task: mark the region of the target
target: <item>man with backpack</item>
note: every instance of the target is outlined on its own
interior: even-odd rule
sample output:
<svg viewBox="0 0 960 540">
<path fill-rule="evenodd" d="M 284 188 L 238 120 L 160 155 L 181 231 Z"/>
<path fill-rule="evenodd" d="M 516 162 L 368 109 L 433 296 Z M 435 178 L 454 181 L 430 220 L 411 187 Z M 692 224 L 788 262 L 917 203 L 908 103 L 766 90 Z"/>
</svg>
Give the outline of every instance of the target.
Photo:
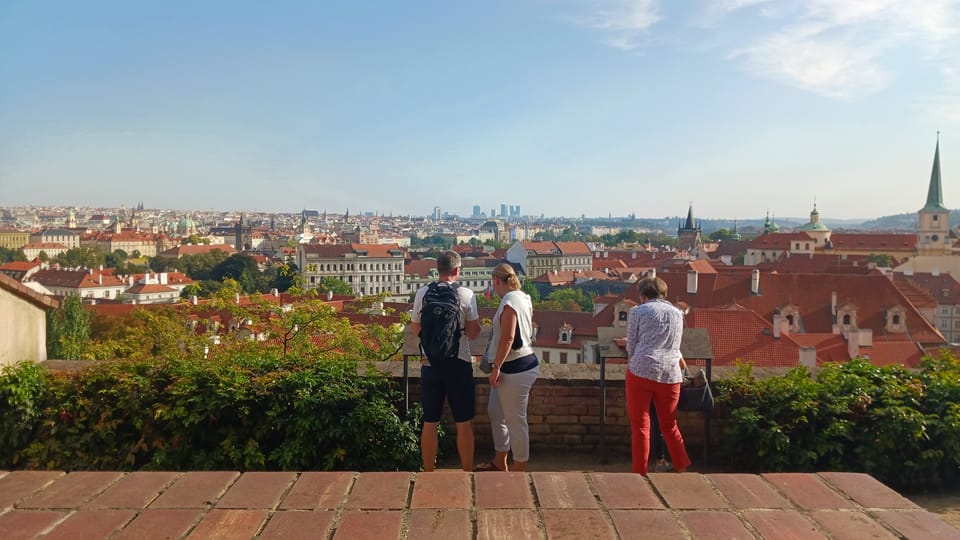
<svg viewBox="0 0 960 540">
<path fill-rule="evenodd" d="M 481 331 L 476 300 L 473 291 L 456 283 L 460 273 L 461 258 L 456 252 L 448 251 L 437 258 L 438 280 L 420 288 L 416 294 L 411 315 L 411 326 L 414 333 L 420 337 L 423 364 L 421 368 L 421 399 L 423 407 L 423 426 L 421 434 L 421 450 L 424 471 L 434 471 L 438 445 L 438 428 L 444 401 L 448 402 L 456 425 L 457 445 L 463 471 L 473 471 L 474 437 L 472 423 L 475 413 L 475 393 L 470 340 L 478 338 Z"/>
</svg>

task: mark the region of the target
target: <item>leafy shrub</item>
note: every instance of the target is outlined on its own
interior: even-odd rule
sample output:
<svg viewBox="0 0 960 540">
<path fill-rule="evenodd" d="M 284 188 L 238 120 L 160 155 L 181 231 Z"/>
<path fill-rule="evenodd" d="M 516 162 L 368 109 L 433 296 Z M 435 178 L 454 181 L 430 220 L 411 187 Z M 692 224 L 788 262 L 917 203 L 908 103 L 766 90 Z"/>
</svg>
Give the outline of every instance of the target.
<svg viewBox="0 0 960 540">
<path fill-rule="evenodd" d="M 945 354 L 937 359 L 925 358 L 919 371 L 911 372 L 900 366 L 875 367 L 862 358 L 843 364 L 827 364 L 813 378 L 804 367 L 792 369 L 784 376 L 756 380 L 749 366 L 742 366 L 734 377 L 718 382 L 718 399 L 730 413 L 721 449 L 733 469 L 761 471 L 805 471 L 838 470 L 866 472 L 889 484 L 901 489 L 929 489 L 951 484 L 960 478 L 960 361 Z"/>
<path fill-rule="evenodd" d="M 126 360 L 101 363 L 74 374 L 51 374 L 31 363 L 22 363 L 0 371 L 0 467 L 64 469 L 159 470 L 411 470 L 419 467 L 418 425 L 400 420 L 395 409 L 400 395 L 386 375 L 354 361 L 338 359 L 312 360 L 296 357 L 277 358 L 248 352 L 227 358 L 196 359 Z"/>
</svg>

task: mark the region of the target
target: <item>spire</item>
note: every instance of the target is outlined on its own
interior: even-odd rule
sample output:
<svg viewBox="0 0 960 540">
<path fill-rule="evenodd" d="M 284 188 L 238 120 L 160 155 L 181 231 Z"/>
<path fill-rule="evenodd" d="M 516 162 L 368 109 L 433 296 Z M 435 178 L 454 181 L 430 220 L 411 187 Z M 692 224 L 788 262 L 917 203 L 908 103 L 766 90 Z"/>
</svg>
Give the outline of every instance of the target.
<svg viewBox="0 0 960 540">
<path fill-rule="evenodd" d="M 692 203 L 691 203 L 688 210 L 688 214 L 686 219 L 686 223 L 684 228 L 692 230 L 696 228 L 694 221 L 692 206 Z"/>
<path fill-rule="evenodd" d="M 939 130 L 937 133 L 937 140 L 933 164 L 926 203 L 922 210 L 927 211 L 948 211 L 943 205 L 939 156 Z"/>
</svg>

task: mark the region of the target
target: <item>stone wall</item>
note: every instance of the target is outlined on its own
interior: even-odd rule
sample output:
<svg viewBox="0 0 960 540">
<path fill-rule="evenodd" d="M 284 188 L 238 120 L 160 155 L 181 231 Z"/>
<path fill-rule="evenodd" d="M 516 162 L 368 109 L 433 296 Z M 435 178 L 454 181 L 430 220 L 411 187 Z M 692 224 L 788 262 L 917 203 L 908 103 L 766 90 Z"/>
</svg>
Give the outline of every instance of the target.
<svg viewBox="0 0 960 540">
<path fill-rule="evenodd" d="M 574 365 L 542 365 L 540 376 L 532 388 L 528 412 L 532 448 L 586 452 L 630 452 L 630 429 L 625 404 L 625 365 L 610 365 L 606 367 L 606 409 L 603 440 L 605 444 L 601 447 L 601 399 L 600 366 L 578 364 Z M 486 412 L 489 393 L 488 377 L 475 369 L 476 382 L 477 414 L 474 424 L 477 447 L 492 448 L 489 419 Z M 705 438 L 704 415 L 696 412 L 679 412 L 678 419 L 682 433 L 692 453 L 702 448 Z M 409 367 L 410 405 L 419 404 L 419 363 L 411 362 Z M 391 372 L 403 388 L 402 365 L 391 362 L 379 364 L 378 368 Z M 722 419 L 713 417 L 710 424 L 711 446 L 715 447 L 722 430 Z M 449 410 L 445 409 L 445 420 L 453 431 Z"/>
</svg>

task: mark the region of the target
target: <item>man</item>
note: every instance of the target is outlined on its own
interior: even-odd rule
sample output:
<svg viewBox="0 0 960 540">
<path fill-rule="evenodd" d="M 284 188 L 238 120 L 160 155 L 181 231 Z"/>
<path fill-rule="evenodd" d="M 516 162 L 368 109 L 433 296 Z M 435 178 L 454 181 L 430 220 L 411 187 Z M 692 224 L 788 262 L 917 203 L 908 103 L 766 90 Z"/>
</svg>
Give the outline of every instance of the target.
<svg viewBox="0 0 960 540">
<path fill-rule="evenodd" d="M 411 327 L 415 335 L 421 336 L 421 321 L 428 322 L 423 317 L 424 298 L 430 288 L 453 287 L 459 301 L 461 328 L 459 343 L 455 358 L 442 362 L 431 362 L 425 357 L 421 370 L 421 399 L 423 407 L 423 426 L 421 436 L 421 450 L 424 472 L 434 471 L 438 444 L 438 424 L 440 420 L 444 401 L 448 402 L 456 425 L 457 447 L 463 471 L 473 471 L 474 437 L 472 423 L 475 413 L 475 396 L 473 370 L 470 341 L 480 335 L 481 329 L 475 295 L 469 288 L 455 285 L 460 273 L 461 258 L 456 252 L 448 251 L 438 257 L 437 266 L 439 277 L 437 282 L 420 288 L 416 294 L 411 315 Z"/>
</svg>

